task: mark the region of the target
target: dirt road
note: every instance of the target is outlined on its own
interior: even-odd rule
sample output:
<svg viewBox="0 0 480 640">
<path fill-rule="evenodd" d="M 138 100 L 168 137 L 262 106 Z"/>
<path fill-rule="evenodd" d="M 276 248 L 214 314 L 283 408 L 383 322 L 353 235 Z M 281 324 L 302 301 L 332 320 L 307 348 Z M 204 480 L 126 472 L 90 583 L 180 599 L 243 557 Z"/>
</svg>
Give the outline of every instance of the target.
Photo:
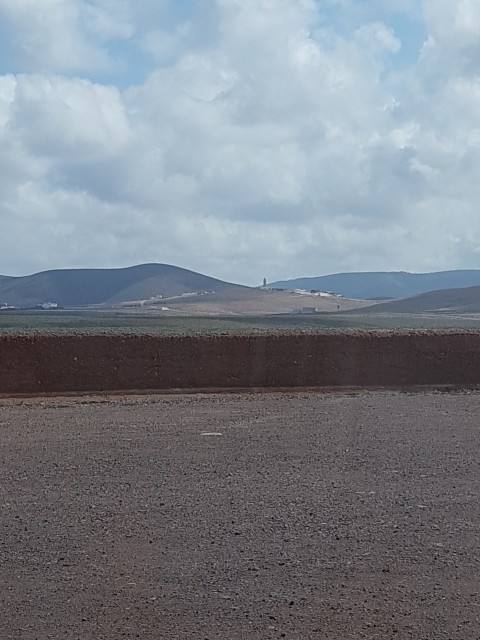
<svg viewBox="0 0 480 640">
<path fill-rule="evenodd" d="M 480 638 L 480 392 L 455 393 L 325 395 L 318 393 L 166 396 L 0 401 L 0 608 L 1 640 L 242 639 L 303 639 L 394 638 L 467 640 Z"/>
</svg>

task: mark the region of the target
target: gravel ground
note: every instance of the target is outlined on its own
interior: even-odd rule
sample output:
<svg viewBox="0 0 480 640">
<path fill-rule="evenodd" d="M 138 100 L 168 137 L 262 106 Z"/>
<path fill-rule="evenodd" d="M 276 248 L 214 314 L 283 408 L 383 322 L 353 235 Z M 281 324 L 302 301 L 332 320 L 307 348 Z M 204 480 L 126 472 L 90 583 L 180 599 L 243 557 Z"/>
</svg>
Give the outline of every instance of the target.
<svg viewBox="0 0 480 640">
<path fill-rule="evenodd" d="M 232 639 L 303 639 L 394 638 L 467 640 L 480 638 L 480 393 L 386 393 L 345 394 L 295 393 L 0 400 L 0 608 L 0 639 L 8 640 Z"/>
</svg>

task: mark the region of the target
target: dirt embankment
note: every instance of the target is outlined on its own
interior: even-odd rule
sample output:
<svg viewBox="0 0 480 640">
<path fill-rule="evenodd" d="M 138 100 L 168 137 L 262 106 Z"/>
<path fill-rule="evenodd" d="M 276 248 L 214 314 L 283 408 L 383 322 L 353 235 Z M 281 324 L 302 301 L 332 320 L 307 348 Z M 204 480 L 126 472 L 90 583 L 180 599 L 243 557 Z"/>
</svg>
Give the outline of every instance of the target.
<svg viewBox="0 0 480 640">
<path fill-rule="evenodd" d="M 162 337 L 143 335 L 0 335 L 0 394 L 39 394 L 46 393 L 136 390 L 266 388 L 325 387 L 389 387 L 394 388 L 424 385 L 477 386 L 480 382 L 480 333 L 466 332 L 396 332 L 366 333 L 352 332 L 341 334 L 326 334 Z"/>
</svg>

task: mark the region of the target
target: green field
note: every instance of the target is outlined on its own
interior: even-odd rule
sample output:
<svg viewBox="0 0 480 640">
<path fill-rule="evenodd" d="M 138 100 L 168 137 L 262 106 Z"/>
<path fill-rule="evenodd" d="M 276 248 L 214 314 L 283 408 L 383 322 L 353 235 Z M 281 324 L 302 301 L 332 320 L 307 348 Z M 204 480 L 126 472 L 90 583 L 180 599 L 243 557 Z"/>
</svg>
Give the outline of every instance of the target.
<svg viewBox="0 0 480 640">
<path fill-rule="evenodd" d="M 256 316 L 228 316 L 220 317 L 204 316 L 180 317 L 127 313 L 110 313 L 75 311 L 28 311 L 23 312 L 0 312 L 0 333 L 16 333 L 57 332 L 112 333 L 180 334 L 207 334 L 303 331 L 334 331 L 350 329 L 375 330 L 382 329 L 446 329 L 451 328 L 480 329 L 480 317 L 466 315 L 424 314 L 420 315 L 392 314 L 386 315 L 353 313 L 298 315 Z"/>
</svg>

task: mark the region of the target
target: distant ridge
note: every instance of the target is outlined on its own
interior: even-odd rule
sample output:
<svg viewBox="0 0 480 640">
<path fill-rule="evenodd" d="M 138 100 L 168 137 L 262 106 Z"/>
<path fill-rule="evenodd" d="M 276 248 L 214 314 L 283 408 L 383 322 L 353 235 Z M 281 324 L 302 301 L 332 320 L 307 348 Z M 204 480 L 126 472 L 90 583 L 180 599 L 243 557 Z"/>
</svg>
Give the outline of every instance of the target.
<svg viewBox="0 0 480 640">
<path fill-rule="evenodd" d="M 362 299 L 397 298 L 404 298 L 436 290 L 471 287 L 480 285 L 480 270 L 455 270 L 449 271 L 416 274 L 405 272 L 363 272 L 341 273 L 315 277 L 307 277 L 275 282 L 267 285 L 272 288 L 299 289 L 329 291 L 351 298 Z"/>
<path fill-rule="evenodd" d="M 230 283 L 175 266 L 164 264 L 145 264 L 126 268 L 112 269 L 71 269 L 46 271 L 28 276 L 18 277 L 0 276 L 0 305 L 6 304 L 24 308 L 50 302 L 69 307 L 96 304 L 115 303 L 146 299 L 156 296 L 172 296 L 203 291 L 222 291 L 248 288 L 240 285 Z"/>
<path fill-rule="evenodd" d="M 464 288 L 447 289 L 432 291 L 405 299 L 395 300 L 378 304 L 361 310 L 365 313 L 394 313 L 415 314 L 425 312 L 468 313 L 480 313 L 480 286 Z"/>
</svg>

